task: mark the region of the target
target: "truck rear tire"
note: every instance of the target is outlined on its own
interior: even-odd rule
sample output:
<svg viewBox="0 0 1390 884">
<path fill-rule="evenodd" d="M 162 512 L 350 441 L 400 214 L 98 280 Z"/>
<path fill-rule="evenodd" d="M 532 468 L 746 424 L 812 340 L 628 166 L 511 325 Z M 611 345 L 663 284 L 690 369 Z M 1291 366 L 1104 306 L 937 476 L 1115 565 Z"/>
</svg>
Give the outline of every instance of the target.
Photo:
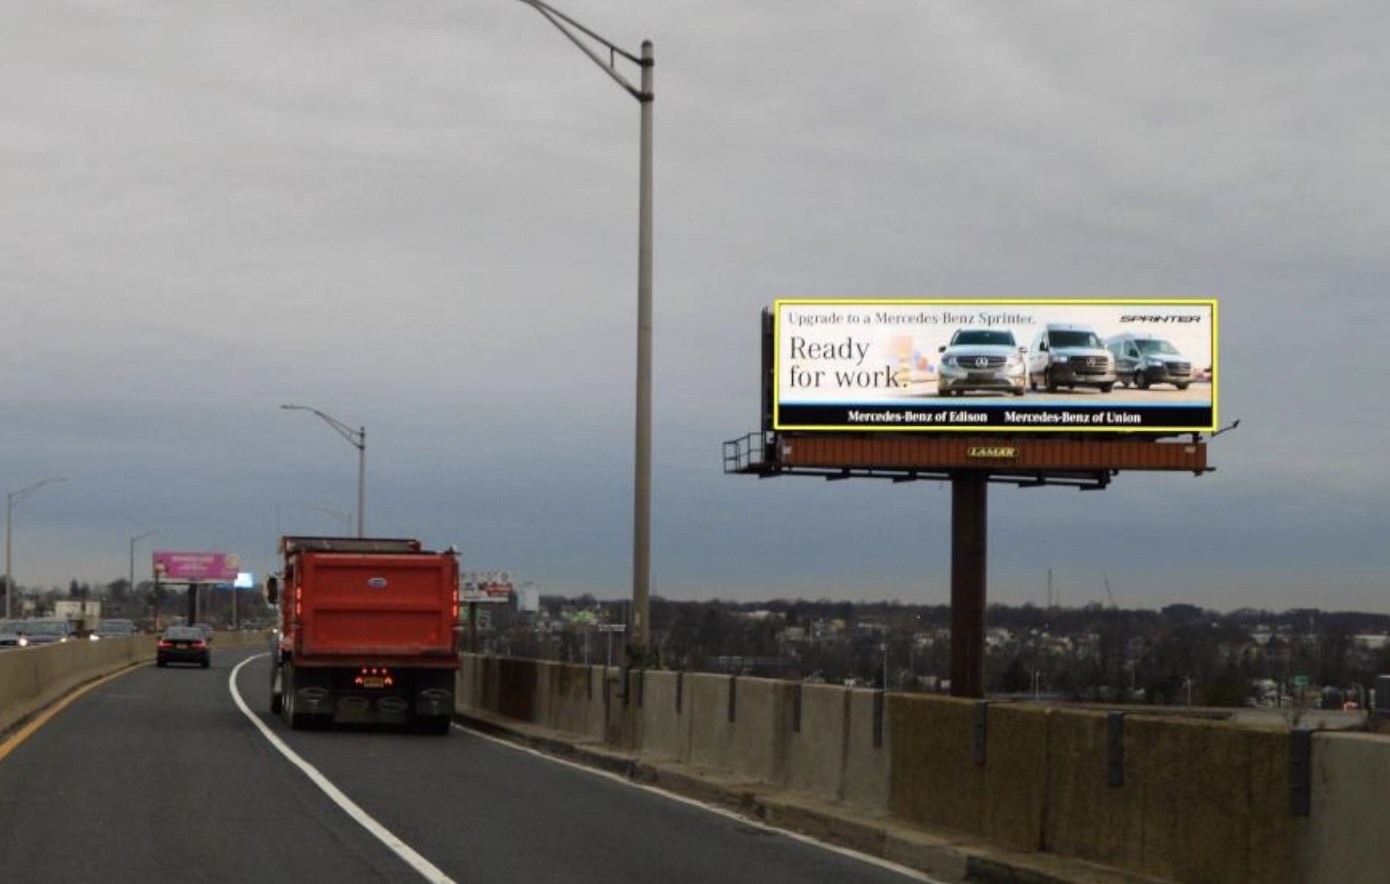
<svg viewBox="0 0 1390 884">
<path fill-rule="evenodd" d="M 292 730 L 303 730 L 311 727 L 313 716 L 296 711 L 295 692 L 296 688 L 293 664 L 287 663 L 282 666 L 282 692 L 281 711 L 282 717 Z"/>
</svg>

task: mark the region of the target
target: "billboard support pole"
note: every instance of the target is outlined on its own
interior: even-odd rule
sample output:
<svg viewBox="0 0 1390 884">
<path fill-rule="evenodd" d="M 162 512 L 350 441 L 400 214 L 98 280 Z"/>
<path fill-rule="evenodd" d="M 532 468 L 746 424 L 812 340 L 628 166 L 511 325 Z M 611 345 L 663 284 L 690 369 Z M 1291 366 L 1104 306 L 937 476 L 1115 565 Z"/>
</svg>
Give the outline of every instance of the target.
<svg viewBox="0 0 1390 884">
<path fill-rule="evenodd" d="M 951 696 L 984 698 L 984 666 L 987 544 L 987 496 L 988 470 L 958 470 L 951 473 L 952 505 L 951 615 Z"/>
<path fill-rule="evenodd" d="M 190 581 L 188 585 L 187 598 L 186 624 L 190 626 L 195 623 L 199 622 L 197 609 L 198 597 L 198 584 Z"/>
</svg>

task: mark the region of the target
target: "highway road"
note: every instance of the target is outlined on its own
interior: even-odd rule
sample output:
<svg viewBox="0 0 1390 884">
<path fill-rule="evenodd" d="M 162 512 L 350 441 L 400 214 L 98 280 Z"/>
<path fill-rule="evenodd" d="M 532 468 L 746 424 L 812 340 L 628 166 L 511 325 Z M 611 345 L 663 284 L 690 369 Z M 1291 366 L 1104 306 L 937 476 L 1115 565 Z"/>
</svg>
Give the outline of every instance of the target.
<svg viewBox="0 0 1390 884">
<path fill-rule="evenodd" d="M 177 881 L 492 882 L 666 882 L 680 884 L 931 881 L 920 875 L 755 825 L 726 814 L 456 728 L 445 738 L 376 731 L 292 732 L 266 710 L 267 661 L 257 650 L 214 651 L 212 669 L 141 667 L 99 684 L 32 730 L 0 743 L 0 877 L 7 881 L 124 882 Z"/>
</svg>

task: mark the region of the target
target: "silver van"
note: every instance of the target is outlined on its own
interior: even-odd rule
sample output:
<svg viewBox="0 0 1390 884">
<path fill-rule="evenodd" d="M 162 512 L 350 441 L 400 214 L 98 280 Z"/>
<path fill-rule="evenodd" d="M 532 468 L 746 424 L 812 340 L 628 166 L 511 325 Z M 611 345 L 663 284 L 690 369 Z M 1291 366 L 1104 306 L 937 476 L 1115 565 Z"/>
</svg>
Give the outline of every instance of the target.
<svg viewBox="0 0 1390 884">
<path fill-rule="evenodd" d="M 1023 358 L 1024 349 L 1019 346 L 1012 332 L 1006 329 L 960 328 L 954 332 L 948 344 L 938 348 L 941 355 L 937 385 L 938 395 L 950 396 L 974 390 L 1009 392 L 1017 396 L 1024 396 L 1026 371 Z"/>
<path fill-rule="evenodd" d="M 1041 384 L 1051 393 L 1060 388 L 1094 387 L 1103 393 L 1109 393 L 1117 380 L 1113 358 L 1097 333 L 1088 326 L 1074 323 L 1048 323 L 1039 330 L 1027 354 L 1029 388 L 1036 391 Z"/>
<path fill-rule="evenodd" d="M 1125 386 L 1133 385 L 1139 389 L 1145 389 L 1154 384 L 1170 384 L 1183 391 L 1193 382 L 1193 367 L 1191 361 L 1165 339 L 1144 332 L 1127 332 L 1107 339 L 1106 344 L 1114 360 L 1118 382 Z"/>
</svg>

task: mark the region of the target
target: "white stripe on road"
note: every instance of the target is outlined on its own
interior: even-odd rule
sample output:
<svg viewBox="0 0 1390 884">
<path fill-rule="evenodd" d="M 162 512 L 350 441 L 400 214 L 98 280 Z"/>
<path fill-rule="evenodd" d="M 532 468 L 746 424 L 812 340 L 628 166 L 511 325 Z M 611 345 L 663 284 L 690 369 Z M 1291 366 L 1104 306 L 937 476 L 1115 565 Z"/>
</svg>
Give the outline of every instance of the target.
<svg viewBox="0 0 1390 884">
<path fill-rule="evenodd" d="M 774 827 L 724 808 L 631 780 L 621 775 L 569 761 L 536 749 L 455 724 L 456 728 L 503 747 L 608 780 L 617 784 L 642 791 L 736 821 L 755 829 L 773 833 L 901 875 L 906 878 L 926 884 L 943 884 L 919 871 L 885 859 L 828 843 L 794 831 Z M 327 795 L 355 820 L 428 880 L 437 884 L 457 884 L 453 880 L 403 842 L 354 803 L 315 768 L 292 750 L 248 707 L 237 690 L 235 681 L 238 671 L 248 663 L 267 654 L 258 654 L 243 661 L 232 670 L 229 685 L 236 704 L 277 750 L 302 771 Z"/>
<path fill-rule="evenodd" d="M 541 750 L 481 731 L 455 724 L 456 728 L 505 748 L 598 777 L 619 785 L 646 792 L 655 796 L 714 814 L 770 834 L 780 835 L 803 844 L 814 847 L 883 869 L 924 884 L 946 884 L 939 879 L 929 877 L 926 873 L 882 858 L 820 840 L 793 830 L 776 827 L 726 808 L 654 786 L 635 781 L 624 775 L 568 760 Z"/>
<path fill-rule="evenodd" d="M 233 668 L 229 678 L 229 688 L 234 701 L 241 711 L 261 732 L 270 744 L 295 766 L 301 770 L 321 791 L 350 817 L 427 880 L 436 884 L 456 884 L 453 880 L 368 814 L 334 785 L 316 768 L 296 753 L 267 726 L 248 706 L 238 691 L 236 680 L 238 673 L 246 664 L 267 654 L 261 653 L 248 658 Z"/>
</svg>

